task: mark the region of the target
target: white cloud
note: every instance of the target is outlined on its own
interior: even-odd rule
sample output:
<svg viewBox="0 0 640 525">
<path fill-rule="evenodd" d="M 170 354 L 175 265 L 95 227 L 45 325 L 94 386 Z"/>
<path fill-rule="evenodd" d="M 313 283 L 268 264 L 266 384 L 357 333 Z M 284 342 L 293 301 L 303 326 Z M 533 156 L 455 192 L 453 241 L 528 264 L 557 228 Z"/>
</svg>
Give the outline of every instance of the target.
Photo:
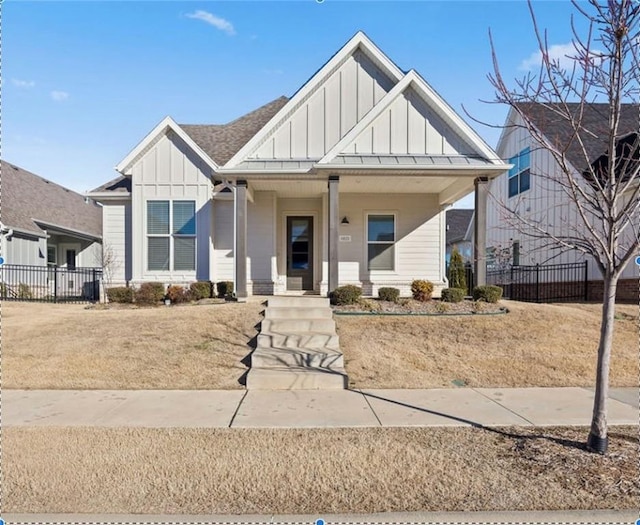
<svg viewBox="0 0 640 525">
<path fill-rule="evenodd" d="M 14 86 L 21 88 L 27 89 L 31 88 L 35 86 L 35 82 L 33 81 L 29 81 L 13 78 L 11 80 Z"/>
<path fill-rule="evenodd" d="M 66 101 L 69 97 L 69 93 L 68 93 L 64 91 L 59 91 L 55 90 L 50 92 L 51 99 L 57 102 Z"/>
<path fill-rule="evenodd" d="M 194 12 L 187 14 L 186 17 L 203 21 L 224 32 L 230 35 L 235 35 L 236 33 L 232 23 L 225 19 L 203 10 L 198 10 Z"/>
<path fill-rule="evenodd" d="M 566 44 L 558 44 L 550 46 L 548 50 L 549 59 L 558 61 L 561 68 L 569 70 L 573 67 L 574 61 L 567 57 L 576 55 L 576 51 L 573 43 L 568 43 Z M 542 52 L 539 50 L 530 55 L 530 57 L 522 61 L 518 69 L 526 71 L 530 71 L 540 66 L 542 61 Z"/>
</svg>

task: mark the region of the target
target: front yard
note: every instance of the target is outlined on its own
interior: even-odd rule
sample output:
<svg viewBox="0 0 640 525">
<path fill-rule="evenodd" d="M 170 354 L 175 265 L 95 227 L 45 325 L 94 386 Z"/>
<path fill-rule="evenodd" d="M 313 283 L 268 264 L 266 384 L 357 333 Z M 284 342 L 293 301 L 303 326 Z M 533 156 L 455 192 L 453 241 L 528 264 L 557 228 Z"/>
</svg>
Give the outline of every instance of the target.
<svg viewBox="0 0 640 525">
<path fill-rule="evenodd" d="M 2 306 L 2 335 L 3 387 L 34 389 L 219 389 L 243 388 L 238 381 L 248 369 L 241 361 L 252 351 L 248 344 L 256 334 L 263 306 L 257 303 L 184 306 L 133 309 L 4 302 Z M 590 386 L 594 383 L 599 317 L 599 305 L 539 305 L 502 301 L 511 310 L 507 315 L 446 317 L 367 317 L 335 316 L 351 388 L 433 388 L 437 387 Z M 638 307 L 619 305 L 611 372 L 611 386 L 636 386 L 638 382 L 637 333 Z"/>
</svg>

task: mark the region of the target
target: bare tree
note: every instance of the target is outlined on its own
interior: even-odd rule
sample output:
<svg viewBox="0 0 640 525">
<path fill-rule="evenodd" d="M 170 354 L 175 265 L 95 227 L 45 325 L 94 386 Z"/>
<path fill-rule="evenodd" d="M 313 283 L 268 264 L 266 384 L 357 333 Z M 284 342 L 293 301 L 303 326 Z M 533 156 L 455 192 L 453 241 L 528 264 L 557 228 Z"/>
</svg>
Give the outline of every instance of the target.
<svg viewBox="0 0 640 525">
<path fill-rule="evenodd" d="M 95 264 L 99 265 L 103 270 L 103 280 L 107 286 L 111 285 L 113 279 L 113 275 L 117 272 L 121 265 L 119 257 L 111 245 L 107 243 L 102 245 L 100 252 L 95 254 Z"/>
<path fill-rule="evenodd" d="M 496 102 L 509 105 L 512 118 L 507 127 L 524 129 L 533 139 L 531 149 L 538 148 L 547 151 L 557 166 L 553 174 L 531 172 L 531 180 L 554 188 L 562 195 L 570 210 L 561 227 L 551 225 L 541 217 L 506 202 L 501 203 L 504 217 L 520 232 L 534 239 L 539 247 L 553 247 L 556 251 L 576 250 L 592 258 L 603 278 L 604 288 L 600 335 L 597 352 L 597 369 L 594 407 L 587 449 L 604 454 L 608 447 L 607 426 L 607 401 L 617 283 L 623 270 L 638 251 L 640 244 L 640 116 L 638 112 L 640 69 L 640 0 L 589 0 L 588 3 L 572 1 L 576 14 L 587 22 L 588 29 L 579 35 L 573 15 L 571 19 L 573 51 L 561 60 L 552 56 L 546 32 L 540 30 L 530 0 L 529 8 L 541 55 L 541 67 L 508 85 L 501 73 L 493 40 L 490 32 L 494 69 L 489 78 L 496 92 Z M 541 109 L 567 132 L 557 135 L 544 133 L 531 116 L 533 108 Z M 634 111 L 633 129 L 628 129 L 629 111 Z M 594 107 L 598 117 L 594 120 Z"/>
</svg>

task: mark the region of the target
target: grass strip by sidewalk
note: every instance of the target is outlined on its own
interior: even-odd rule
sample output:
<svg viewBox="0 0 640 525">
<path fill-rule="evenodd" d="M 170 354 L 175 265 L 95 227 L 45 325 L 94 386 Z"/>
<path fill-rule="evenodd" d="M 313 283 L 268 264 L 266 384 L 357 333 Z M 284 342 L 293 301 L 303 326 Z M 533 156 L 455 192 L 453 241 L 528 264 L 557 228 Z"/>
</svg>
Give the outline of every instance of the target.
<svg viewBox="0 0 640 525">
<path fill-rule="evenodd" d="M 580 447 L 588 431 L 583 428 L 511 428 L 500 431 L 470 428 L 405 428 L 248 430 L 244 429 L 167 429 L 11 428 L 3 430 L 4 511 L 19 513 L 239 513 L 304 513 L 418 511 L 585 509 L 635 509 L 640 495 L 637 427 L 611 428 L 609 453 L 605 457 L 587 453 Z"/>
</svg>

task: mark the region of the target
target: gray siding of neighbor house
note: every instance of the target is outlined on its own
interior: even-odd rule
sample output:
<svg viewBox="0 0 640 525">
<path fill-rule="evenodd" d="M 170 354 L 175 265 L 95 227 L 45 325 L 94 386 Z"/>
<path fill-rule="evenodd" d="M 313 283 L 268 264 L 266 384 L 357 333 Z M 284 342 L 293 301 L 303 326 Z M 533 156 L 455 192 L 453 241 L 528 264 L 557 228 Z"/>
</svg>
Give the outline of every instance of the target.
<svg viewBox="0 0 640 525">
<path fill-rule="evenodd" d="M 39 266 L 46 266 L 47 262 L 47 240 L 43 238 L 27 236 L 15 233 L 9 237 L 4 236 L 3 251 L 3 255 L 6 264 L 15 264 Z"/>
<path fill-rule="evenodd" d="M 211 232 L 211 209 L 210 200 L 212 191 L 211 170 L 177 135 L 170 131 L 167 135 L 163 135 L 132 167 L 132 205 L 134 212 L 132 216 L 132 234 L 133 258 L 132 277 L 134 281 L 187 282 L 198 280 L 208 280 L 210 276 L 210 258 L 212 254 Z M 147 240 L 146 203 L 150 200 L 195 200 L 196 218 L 196 271 L 149 271 L 147 263 Z"/>
</svg>

